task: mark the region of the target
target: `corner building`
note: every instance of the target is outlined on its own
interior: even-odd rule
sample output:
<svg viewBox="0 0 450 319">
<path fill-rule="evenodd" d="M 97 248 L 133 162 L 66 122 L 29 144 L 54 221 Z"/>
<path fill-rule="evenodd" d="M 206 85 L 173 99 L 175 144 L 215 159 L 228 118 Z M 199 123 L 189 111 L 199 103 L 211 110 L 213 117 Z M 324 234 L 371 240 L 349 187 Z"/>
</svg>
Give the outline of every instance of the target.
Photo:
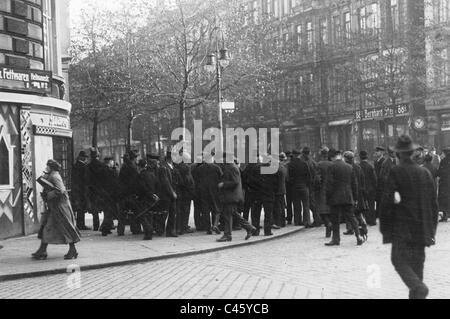
<svg viewBox="0 0 450 319">
<path fill-rule="evenodd" d="M 0 0 L 0 239 L 31 234 L 37 232 L 44 205 L 40 194 L 43 189 L 35 182 L 45 168 L 46 161 L 53 158 L 63 165 L 62 174 L 66 184 L 70 185 L 70 170 L 72 163 L 72 133 L 70 125 L 70 117 L 71 105 L 68 101 L 67 83 L 68 79 L 67 66 L 70 59 L 67 53 L 70 39 L 69 14 L 69 0 Z"/>
</svg>

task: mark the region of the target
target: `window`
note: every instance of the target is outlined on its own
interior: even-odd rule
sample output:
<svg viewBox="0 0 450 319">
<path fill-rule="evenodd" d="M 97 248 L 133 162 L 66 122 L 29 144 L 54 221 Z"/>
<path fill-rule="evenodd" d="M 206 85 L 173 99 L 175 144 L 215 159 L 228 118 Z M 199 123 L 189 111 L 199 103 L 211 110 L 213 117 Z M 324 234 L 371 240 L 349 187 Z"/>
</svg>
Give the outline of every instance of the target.
<svg viewBox="0 0 450 319">
<path fill-rule="evenodd" d="M 64 183 L 67 188 L 70 188 L 71 182 L 71 170 L 73 161 L 71 149 L 72 149 L 72 140 L 67 138 L 57 137 L 53 137 L 53 156 L 56 161 L 61 164 L 62 168 L 60 173 Z"/>
<path fill-rule="evenodd" d="M 392 25 L 392 29 L 393 31 L 397 31 L 399 28 L 399 15 L 398 0 L 391 0 L 391 13 Z"/>
<path fill-rule="evenodd" d="M 298 49 L 301 49 L 303 44 L 302 41 L 302 35 L 303 31 L 302 29 L 302 25 L 297 25 L 296 30 L 296 44 Z"/>
<path fill-rule="evenodd" d="M 360 8 L 359 13 L 359 26 L 361 31 L 366 32 L 370 30 L 371 31 L 372 31 L 379 28 L 379 7 L 377 3 L 374 3 L 367 6 Z"/>
<path fill-rule="evenodd" d="M 333 16 L 333 39 L 334 43 L 338 43 L 340 41 L 341 37 L 341 20 L 339 15 L 335 15 L 337 16 Z"/>
<path fill-rule="evenodd" d="M 320 38 L 321 44 L 327 44 L 328 42 L 328 35 L 327 20 L 326 18 L 322 18 L 319 20 L 320 30 Z"/>
<path fill-rule="evenodd" d="M 283 0 L 283 15 L 289 15 L 291 11 L 291 5 L 290 0 Z"/>
<path fill-rule="evenodd" d="M 346 12 L 345 14 L 344 12 L 344 23 L 345 37 L 346 39 L 350 39 L 351 35 L 351 16 L 350 12 Z"/>
<path fill-rule="evenodd" d="M 253 21 L 256 25 L 258 22 L 258 3 L 257 1 L 253 1 L 252 7 Z"/>
<path fill-rule="evenodd" d="M 312 22 L 307 22 L 306 26 L 307 32 L 307 45 L 308 51 L 312 51 L 313 49 L 314 44 L 313 31 L 313 26 Z"/>
<path fill-rule="evenodd" d="M 13 163 L 10 163 L 10 151 L 7 146 L 6 142 L 3 136 L 0 136 L 0 187 L 5 186 L 9 186 L 11 185 L 10 166 Z"/>
</svg>

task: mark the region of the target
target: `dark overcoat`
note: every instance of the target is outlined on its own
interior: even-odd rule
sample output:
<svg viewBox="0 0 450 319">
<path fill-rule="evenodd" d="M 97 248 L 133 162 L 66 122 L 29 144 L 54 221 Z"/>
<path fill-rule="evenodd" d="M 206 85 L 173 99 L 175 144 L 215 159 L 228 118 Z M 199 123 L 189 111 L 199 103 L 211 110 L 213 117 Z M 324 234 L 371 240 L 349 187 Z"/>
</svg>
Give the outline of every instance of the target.
<svg viewBox="0 0 450 319">
<path fill-rule="evenodd" d="M 193 177 L 195 182 L 197 198 L 205 200 L 212 205 L 215 211 L 220 211 L 219 193 L 218 184 L 220 183 L 223 173 L 221 168 L 217 164 L 211 163 L 202 163 L 194 168 L 192 172 Z"/>
<path fill-rule="evenodd" d="M 292 189 L 300 189 L 309 188 L 312 183 L 312 179 L 310 167 L 307 162 L 299 158 L 295 158 L 290 161 L 288 168 L 289 170 L 289 179 Z"/>
<path fill-rule="evenodd" d="M 362 170 L 361 166 L 355 163 L 352 165 L 355 175 L 357 182 L 357 195 L 356 199 L 358 203 L 357 204 L 356 208 L 358 212 L 363 212 L 368 210 L 369 208 L 366 194 L 367 194 L 365 177 Z"/>
<path fill-rule="evenodd" d="M 383 236 L 383 242 L 386 244 L 396 241 L 403 241 L 409 243 L 427 246 L 434 245 L 438 220 L 438 213 L 437 194 L 432 177 L 428 170 L 418 165 L 412 160 L 408 161 L 392 168 L 384 190 L 381 202 L 380 219 L 380 229 Z M 399 204 L 394 203 L 395 192 L 399 192 L 401 200 Z"/>
<path fill-rule="evenodd" d="M 84 212 L 88 209 L 89 205 L 88 200 L 89 202 L 89 190 L 88 186 L 89 180 L 89 171 L 87 163 L 78 160 L 73 166 L 72 173 L 72 183 L 70 196 L 73 204 L 73 206 L 76 211 L 81 210 Z"/>
<path fill-rule="evenodd" d="M 438 195 L 439 202 L 439 206 L 440 210 L 450 214 L 450 157 L 447 157 L 442 160 L 439 169 L 437 173 L 437 177 L 439 177 L 439 197 Z"/>
<path fill-rule="evenodd" d="M 328 173 L 329 168 L 334 164 L 330 161 L 322 161 L 318 163 L 317 171 L 318 181 L 318 186 L 316 190 L 316 197 L 317 213 L 324 215 L 330 213 L 330 208 L 327 202 L 326 189 L 326 185 L 329 171 Z"/>
<path fill-rule="evenodd" d="M 357 197 L 357 182 L 356 178 L 355 173 L 352 166 L 346 163 L 342 160 L 338 160 L 333 163 L 329 170 L 328 178 L 326 184 L 327 204 L 330 206 L 339 206 L 354 205 L 355 201 Z"/>
<path fill-rule="evenodd" d="M 220 199 L 222 204 L 227 205 L 233 204 L 238 205 L 244 202 L 244 198 L 240 173 L 239 169 L 236 164 L 228 163 L 222 165 L 223 176 L 222 177 L 222 181 L 224 184 L 220 192 Z"/>
<path fill-rule="evenodd" d="M 376 173 L 374 168 L 368 161 L 364 160 L 365 161 L 361 161 L 360 165 L 365 179 L 365 190 L 366 194 L 365 195 L 368 200 L 373 199 L 371 200 L 375 200 L 376 196 L 377 188 L 377 178 Z"/>
</svg>

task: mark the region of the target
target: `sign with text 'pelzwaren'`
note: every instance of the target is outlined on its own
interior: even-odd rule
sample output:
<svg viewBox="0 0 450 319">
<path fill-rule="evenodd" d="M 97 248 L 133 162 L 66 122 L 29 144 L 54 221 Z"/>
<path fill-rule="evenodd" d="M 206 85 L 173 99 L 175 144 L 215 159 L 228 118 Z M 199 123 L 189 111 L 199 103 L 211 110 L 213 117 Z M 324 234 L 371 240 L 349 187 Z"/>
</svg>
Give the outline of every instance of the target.
<svg viewBox="0 0 450 319">
<path fill-rule="evenodd" d="M 12 90 L 16 90 L 20 91 L 42 93 L 50 94 L 51 92 L 52 73 L 50 72 L 38 70 L 23 70 L 0 65 L 0 88 Z"/>
</svg>

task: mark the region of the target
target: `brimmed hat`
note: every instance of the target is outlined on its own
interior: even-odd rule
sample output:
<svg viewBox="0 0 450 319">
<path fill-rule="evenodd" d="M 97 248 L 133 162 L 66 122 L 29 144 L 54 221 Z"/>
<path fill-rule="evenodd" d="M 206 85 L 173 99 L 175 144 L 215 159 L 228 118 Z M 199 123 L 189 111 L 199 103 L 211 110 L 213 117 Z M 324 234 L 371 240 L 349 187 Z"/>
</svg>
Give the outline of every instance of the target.
<svg viewBox="0 0 450 319">
<path fill-rule="evenodd" d="M 361 151 L 360 154 L 360 158 L 361 160 L 365 160 L 368 159 L 369 155 L 367 151 Z"/>
<path fill-rule="evenodd" d="M 384 147 L 379 146 L 374 149 L 377 151 L 385 152 L 386 151 Z"/>
<path fill-rule="evenodd" d="M 411 138 L 412 137 L 410 137 L 406 135 L 401 135 L 403 136 L 400 136 L 394 149 L 395 152 L 400 153 L 415 151 L 418 147 L 416 144 L 414 144 Z"/>
<path fill-rule="evenodd" d="M 311 151 L 309 147 L 304 147 L 302 150 L 302 154 L 306 155 L 310 155 Z"/>
<path fill-rule="evenodd" d="M 52 159 L 50 160 L 48 160 L 47 165 L 51 170 L 56 171 L 60 171 L 61 169 L 61 165 L 56 161 Z"/>
<path fill-rule="evenodd" d="M 292 155 L 297 156 L 303 154 L 298 150 L 293 150 L 292 153 Z"/>
<path fill-rule="evenodd" d="M 89 157 L 85 151 L 80 151 L 78 157 L 81 158 L 88 158 Z"/>
<path fill-rule="evenodd" d="M 139 151 L 135 150 L 131 150 L 128 154 L 130 159 L 133 159 L 131 160 L 138 158 L 139 156 Z"/>
</svg>

